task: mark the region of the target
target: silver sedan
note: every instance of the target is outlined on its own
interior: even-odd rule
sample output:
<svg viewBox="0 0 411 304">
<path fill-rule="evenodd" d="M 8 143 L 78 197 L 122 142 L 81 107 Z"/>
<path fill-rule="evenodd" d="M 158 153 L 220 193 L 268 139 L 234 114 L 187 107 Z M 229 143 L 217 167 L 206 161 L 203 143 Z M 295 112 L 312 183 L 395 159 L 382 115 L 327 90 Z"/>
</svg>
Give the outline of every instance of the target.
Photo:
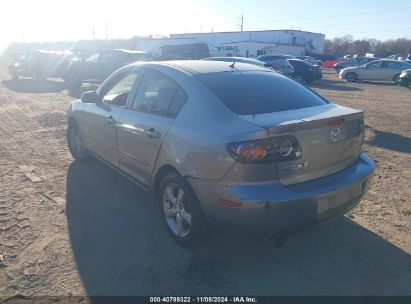
<svg viewBox="0 0 411 304">
<path fill-rule="evenodd" d="M 174 239 L 183 244 L 191 244 L 205 236 L 210 227 L 222 223 L 234 223 L 250 230 L 268 235 L 298 224 L 321 221 L 344 213 L 358 203 L 368 188 L 374 168 L 374 162 L 361 151 L 364 135 L 363 112 L 331 103 L 311 90 L 288 78 L 265 68 L 247 64 L 213 61 L 173 61 L 160 63 L 138 63 L 126 66 L 113 74 L 94 92 L 85 92 L 81 99 L 71 102 L 68 113 L 68 146 L 74 158 L 82 162 L 92 155 L 106 163 L 142 188 L 156 192 L 165 227 Z"/>
<path fill-rule="evenodd" d="M 404 70 L 411 68 L 411 64 L 403 61 L 393 60 L 377 60 L 370 63 L 360 66 L 346 68 L 340 71 L 339 78 L 341 79 L 345 79 L 350 82 L 354 82 L 358 80 L 387 81 L 391 81 L 398 84 L 400 74 Z"/>
</svg>

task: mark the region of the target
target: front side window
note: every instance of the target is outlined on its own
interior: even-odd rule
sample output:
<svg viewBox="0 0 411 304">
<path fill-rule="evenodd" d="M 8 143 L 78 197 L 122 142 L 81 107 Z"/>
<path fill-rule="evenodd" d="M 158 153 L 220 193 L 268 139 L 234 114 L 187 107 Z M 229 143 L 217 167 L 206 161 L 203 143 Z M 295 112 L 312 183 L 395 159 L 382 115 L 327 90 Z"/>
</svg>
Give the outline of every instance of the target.
<svg viewBox="0 0 411 304">
<path fill-rule="evenodd" d="M 98 61 L 99 57 L 100 54 L 98 53 L 96 53 L 90 56 L 85 59 L 86 62 L 94 62 Z"/>
<path fill-rule="evenodd" d="M 135 97 L 133 104 L 133 109 L 139 111 L 161 116 L 172 117 L 176 116 L 184 103 L 186 99 L 185 93 L 183 92 L 175 82 L 168 77 L 156 71 L 146 71 L 144 78 Z"/>
<path fill-rule="evenodd" d="M 381 61 L 376 61 L 378 62 L 373 62 L 368 64 L 367 67 L 368 68 L 374 69 L 377 68 L 381 68 L 383 64 L 383 62 Z"/>
<path fill-rule="evenodd" d="M 141 72 L 137 70 L 127 71 L 120 74 L 114 77 L 113 81 L 108 84 L 108 88 L 103 88 L 104 93 L 102 95 L 102 100 L 104 103 L 124 107 L 125 107 L 128 96 L 141 73 Z"/>
<path fill-rule="evenodd" d="M 101 54 L 101 55 L 99 59 L 101 61 L 110 61 L 114 58 L 114 54 L 110 52 L 104 52 L 102 53 Z"/>
<path fill-rule="evenodd" d="M 387 68 L 401 68 L 402 64 L 401 66 L 401 63 L 397 62 L 387 62 L 386 65 Z"/>
</svg>

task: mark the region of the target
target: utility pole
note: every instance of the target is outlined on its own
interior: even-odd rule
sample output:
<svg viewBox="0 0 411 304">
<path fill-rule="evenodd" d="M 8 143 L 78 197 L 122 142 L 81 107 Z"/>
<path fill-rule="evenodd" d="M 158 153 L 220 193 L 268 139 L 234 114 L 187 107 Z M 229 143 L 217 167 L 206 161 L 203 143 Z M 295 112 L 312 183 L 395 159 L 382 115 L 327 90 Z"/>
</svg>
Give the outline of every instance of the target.
<svg viewBox="0 0 411 304">
<path fill-rule="evenodd" d="M 108 23 L 106 20 L 105 27 L 105 35 L 107 41 L 108 39 Z"/>
<path fill-rule="evenodd" d="M 242 23 L 238 25 L 240 28 L 241 32 L 243 32 L 244 18 L 242 13 L 241 17 L 239 17 L 239 18 L 241 22 Z"/>
</svg>

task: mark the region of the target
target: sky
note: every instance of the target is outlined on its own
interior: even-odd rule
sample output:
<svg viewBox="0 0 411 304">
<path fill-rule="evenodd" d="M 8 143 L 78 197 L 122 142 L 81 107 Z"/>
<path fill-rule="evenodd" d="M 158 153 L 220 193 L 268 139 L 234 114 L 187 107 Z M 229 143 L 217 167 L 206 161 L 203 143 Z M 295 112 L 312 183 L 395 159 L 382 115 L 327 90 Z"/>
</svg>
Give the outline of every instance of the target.
<svg viewBox="0 0 411 304">
<path fill-rule="evenodd" d="M 218 0 L 146 0 L 142 1 L 118 0 L 105 1 L 91 0 L 1 0 L 0 7 L 2 14 L 0 21 L 0 50 L 12 42 L 36 42 L 68 40 L 92 39 L 94 34 L 96 38 L 129 38 L 136 35 L 166 35 L 173 33 L 232 31 L 240 31 L 241 15 L 244 17 L 243 30 L 293 29 L 323 33 L 328 38 L 350 34 L 355 38 L 376 38 L 382 40 L 401 38 L 411 38 L 411 2 L 407 0 L 384 1 L 358 0 L 331 1 L 323 0 L 310 1 L 304 0 L 283 1 L 269 0 Z"/>
</svg>

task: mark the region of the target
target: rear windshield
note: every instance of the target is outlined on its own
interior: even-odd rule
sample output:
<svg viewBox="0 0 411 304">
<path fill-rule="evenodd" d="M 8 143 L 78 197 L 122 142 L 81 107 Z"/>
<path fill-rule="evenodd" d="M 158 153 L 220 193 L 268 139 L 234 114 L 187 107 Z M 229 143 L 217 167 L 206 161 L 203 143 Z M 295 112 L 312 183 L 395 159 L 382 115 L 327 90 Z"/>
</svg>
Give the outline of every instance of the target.
<svg viewBox="0 0 411 304">
<path fill-rule="evenodd" d="M 250 115 L 277 112 L 324 105 L 328 103 L 326 100 L 302 85 L 284 76 L 281 76 L 273 72 L 257 71 L 252 71 L 248 72 L 225 72 L 202 74 L 194 76 L 226 105 L 230 110 L 239 115 Z"/>
</svg>

